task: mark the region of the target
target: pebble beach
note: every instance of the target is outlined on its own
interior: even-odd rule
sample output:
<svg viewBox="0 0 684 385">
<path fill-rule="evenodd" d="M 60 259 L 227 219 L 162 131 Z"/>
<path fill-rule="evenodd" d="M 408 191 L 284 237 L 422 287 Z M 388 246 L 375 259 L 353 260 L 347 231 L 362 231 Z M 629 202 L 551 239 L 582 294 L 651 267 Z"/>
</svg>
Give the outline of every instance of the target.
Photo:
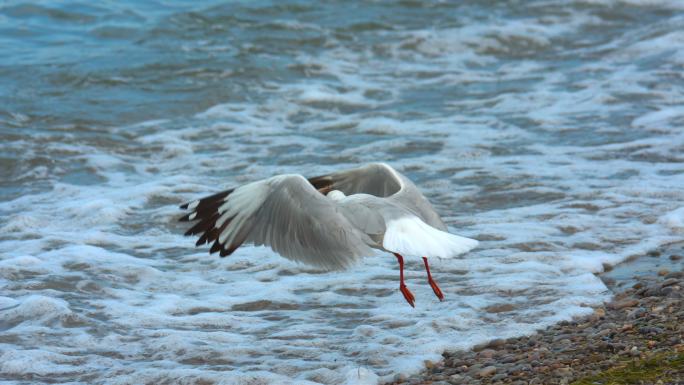
<svg viewBox="0 0 684 385">
<path fill-rule="evenodd" d="M 593 384 L 684 384 L 684 272 L 682 268 L 682 256 L 680 248 L 643 257 L 630 266 L 629 262 L 617 268 L 624 270 L 614 274 L 607 272 L 601 278 L 615 293 L 612 300 L 603 306 L 595 307 L 591 315 L 562 322 L 532 335 L 506 339 L 496 339 L 486 343 L 474 346 L 472 350 L 446 352 L 441 362 L 426 362 L 424 373 L 406 378 L 399 374 L 391 384 L 411 385 L 424 384 L 440 385 L 455 384 L 513 384 L 517 385 L 552 384 L 588 385 Z M 624 274 L 631 270 L 634 274 Z M 650 264 L 651 270 L 645 269 Z"/>
</svg>

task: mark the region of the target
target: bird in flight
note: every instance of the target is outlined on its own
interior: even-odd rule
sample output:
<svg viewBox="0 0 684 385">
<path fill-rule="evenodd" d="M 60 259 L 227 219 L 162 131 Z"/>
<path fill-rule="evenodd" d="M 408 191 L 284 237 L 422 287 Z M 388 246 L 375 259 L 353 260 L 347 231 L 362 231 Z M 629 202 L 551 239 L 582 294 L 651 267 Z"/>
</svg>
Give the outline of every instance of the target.
<svg viewBox="0 0 684 385">
<path fill-rule="evenodd" d="M 467 252 L 477 246 L 479 241 L 449 233 L 445 224 L 428 201 L 410 180 L 385 163 L 372 163 L 357 168 L 340 171 L 308 179 L 298 174 L 285 174 L 250 183 L 184 204 L 180 207 L 191 211 L 179 221 L 197 221 L 184 235 L 201 235 L 195 245 L 211 244 L 210 253 L 219 252 L 221 257 L 228 256 L 244 243 L 268 246 L 283 257 L 329 270 L 341 270 L 347 268 L 376 249 L 391 253 L 397 258 L 400 272 L 400 291 L 411 306 L 415 308 L 415 298 L 404 282 L 404 256 L 421 257 L 425 267 L 429 284 L 441 302 L 445 297 L 430 272 L 428 257 L 452 258 Z"/>
</svg>

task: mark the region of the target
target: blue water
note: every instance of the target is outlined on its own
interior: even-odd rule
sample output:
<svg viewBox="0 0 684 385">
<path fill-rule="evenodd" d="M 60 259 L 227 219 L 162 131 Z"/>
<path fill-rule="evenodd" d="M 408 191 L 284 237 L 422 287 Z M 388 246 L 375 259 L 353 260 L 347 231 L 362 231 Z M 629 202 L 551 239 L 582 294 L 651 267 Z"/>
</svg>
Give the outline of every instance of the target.
<svg viewBox="0 0 684 385">
<path fill-rule="evenodd" d="M 683 238 L 684 216 L 684 5 L 676 0 L 542 1 L 414 2 L 82 2 L 0 2 L 0 339 L 0 381 L 11 383 L 69 382 L 74 383 L 375 383 L 420 370 L 425 359 L 437 360 L 444 349 L 464 349 L 490 339 L 518 335 L 589 311 L 612 295 L 595 273 Z M 455 233 L 481 240 L 480 247 L 461 260 L 434 261 L 432 269 L 448 300 L 438 303 L 426 282 L 421 261 L 407 261 L 407 282 L 417 297 L 416 310 L 407 306 L 398 290 L 396 260 L 390 255 L 375 254 L 347 272 L 326 273 L 282 259 L 269 250 L 245 246 L 228 259 L 213 258 L 183 235 L 177 205 L 216 191 L 280 173 L 315 175 L 372 161 L 387 161 L 418 184 Z M 512 303 L 512 311 L 495 313 L 486 310 Z"/>
</svg>

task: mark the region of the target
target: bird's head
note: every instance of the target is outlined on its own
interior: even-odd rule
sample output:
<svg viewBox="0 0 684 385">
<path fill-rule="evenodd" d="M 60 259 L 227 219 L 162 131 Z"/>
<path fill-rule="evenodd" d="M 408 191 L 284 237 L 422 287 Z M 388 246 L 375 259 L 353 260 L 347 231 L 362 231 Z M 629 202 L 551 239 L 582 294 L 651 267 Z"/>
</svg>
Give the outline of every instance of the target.
<svg viewBox="0 0 684 385">
<path fill-rule="evenodd" d="M 335 201 L 339 201 L 345 198 L 346 196 L 344 193 L 338 190 L 332 190 L 327 194 L 327 198 L 328 197 Z"/>
</svg>

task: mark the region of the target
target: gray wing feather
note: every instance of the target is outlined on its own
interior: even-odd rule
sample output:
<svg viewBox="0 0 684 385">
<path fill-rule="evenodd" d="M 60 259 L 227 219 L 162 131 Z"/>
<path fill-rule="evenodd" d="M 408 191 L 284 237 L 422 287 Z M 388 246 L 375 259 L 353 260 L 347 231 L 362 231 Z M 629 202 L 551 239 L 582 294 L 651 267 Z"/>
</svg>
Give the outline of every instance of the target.
<svg viewBox="0 0 684 385">
<path fill-rule="evenodd" d="M 244 202 L 244 212 L 255 211 L 238 228 L 228 227 L 224 231 L 230 233 L 238 233 L 247 229 L 246 241 L 259 245 L 267 245 L 281 255 L 289 259 L 302 262 L 332 270 L 347 268 L 361 257 L 373 253 L 368 244 L 372 242 L 368 237 L 352 225 L 340 212 L 336 203 L 322 195 L 301 175 L 282 175 L 244 186 L 245 191 L 236 190 L 233 197 L 235 205 L 241 205 L 245 196 L 261 201 Z M 226 207 L 226 212 L 230 212 L 231 207 Z M 230 206 L 231 198 L 225 203 Z"/>
<path fill-rule="evenodd" d="M 428 224 L 443 231 L 447 230 L 446 226 L 427 199 L 423 195 L 413 182 L 390 166 L 384 163 L 373 163 L 357 168 L 333 173 L 309 179 L 310 183 L 320 190 L 339 190 L 348 195 L 363 193 L 385 198 L 412 212 Z"/>
</svg>

